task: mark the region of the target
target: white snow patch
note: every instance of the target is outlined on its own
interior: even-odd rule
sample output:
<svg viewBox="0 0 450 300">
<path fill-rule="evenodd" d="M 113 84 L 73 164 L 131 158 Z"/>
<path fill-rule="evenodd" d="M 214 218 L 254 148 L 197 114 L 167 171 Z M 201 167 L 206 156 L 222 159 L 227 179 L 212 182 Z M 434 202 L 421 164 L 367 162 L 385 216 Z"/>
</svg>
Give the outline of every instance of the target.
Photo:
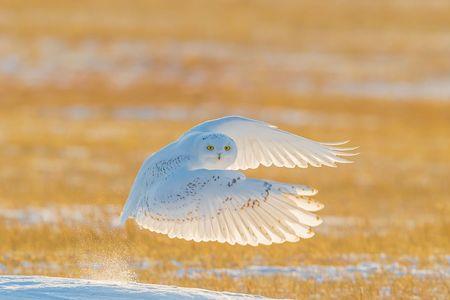
<svg viewBox="0 0 450 300">
<path fill-rule="evenodd" d="M 0 207 L 0 218 L 5 219 L 7 224 L 14 222 L 20 222 L 20 226 L 31 226 L 41 224 L 58 224 L 60 221 L 70 225 L 81 224 L 96 224 L 105 222 L 108 222 L 111 227 L 116 227 L 120 224 L 119 221 L 120 207 L 115 205 L 63 205 L 59 206 L 55 206 L 18 208 L 12 208 Z"/>
<path fill-rule="evenodd" d="M 194 107 L 186 106 L 164 106 L 158 105 L 132 106 L 128 106 L 106 110 L 78 105 L 55 109 L 56 108 L 44 108 L 39 112 L 45 117 L 49 116 L 66 118 L 75 121 L 105 117 L 123 121 L 157 121 L 161 120 L 179 122 L 206 121 L 204 120 L 221 117 L 224 115 L 240 115 L 252 118 L 265 120 L 270 123 L 287 125 L 292 126 L 322 126 L 332 124 L 333 126 L 344 127 L 356 123 L 360 126 L 371 127 L 379 121 L 375 116 L 367 115 L 363 115 L 355 117 L 342 113 L 329 114 L 297 109 L 294 107 L 290 108 L 242 106 L 238 108 L 234 107 L 227 108 L 217 102 L 205 102 Z"/>
<path fill-rule="evenodd" d="M 317 282 L 331 281 L 335 281 L 347 279 L 355 279 L 358 277 L 367 278 L 373 275 L 380 274 L 388 274 L 399 277 L 409 275 L 419 278 L 437 277 L 442 278 L 450 278 L 450 266 L 436 265 L 429 268 L 421 268 L 416 265 L 403 266 L 396 262 L 391 263 L 370 262 L 363 262 L 353 265 L 338 266 L 328 265 L 281 266 L 251 266 L 241 269 L 217 269 L 209 270 L 198 268 L 192 268 L 178 271 L 177 275 L 181 277 L 198 278 L 206 274 L 219 277 L 223 275 L 227 275 L 236 278 L 251 276 L 273 276 L 280 275 L 296 277 L 300 280 L 313 280 Z"/>
<path fill-rule="evenodd" d="M 444 100 L 448 100 L 450 97 L 450 78 L 435 78 L 416 82 L 385 82 L 381 81 L 377 82 L 364 82 L 360 83 L 354 82 L 349 82 L 337 84 L 331 84 L 324 89 L 324 93 L 335 93 L 344 95 L 348 95 L 356 97 L 365 96 L 369 97 L 393 99 L 398 100 L 404 100 L 422 98 L 430 98 Z"/>
<path fill-rule="evenodd" d="M 154 299 L 265 299 L 260 296 L 223 292 L 218 292 L 201 289 L 185 288 L 170 286 L 135 283 L 122 283 L 81 279 L 37 276 L 0 276 L 0 298 L 4 300 L 32 299 L 68 299 L 72 300 L 83 299 Z"/>
<path fill-rule="evenodd" d="M 407 53 L 391 54 L 377 54 L 350 56 L 328 51 L 286 51 L 257 47 L 242 46 L 235 44 L 198 41 L 182 42 L 168 41 L 120 40 L 106 42 L 94 39 L 87 39 L 74 43 L 64 39 L 50 38 L 41 38 L 31 41 L 4 37 L 0 39 L 0 79 L 17 82 L 27 86 L 37 86 L 54 85 L 63 87 L 76 86 L 92 78 L 99 78 L 118 90 L 148 81 L 155 84 L 178 83 L 184 86 L 230 86 L 241 90 L 256 89 L 262 86 L 271 89 L 287 91 L 296 94 L 342 94 L 354 97 L 367 96 L 394 99 L 434 99 L 448 101 L 450 97 L 449 78 L 438 76 L 443 73 L 439 69 L 427 71 L 426 77 L 414 80 L 409 74 L 414 73 L 418 65 L 427 63 Z M 84 115 L 84 111 L 74 111 L 75 115 Z M 402 82 L 395 78 L 403 78 Z"/>
</svg>

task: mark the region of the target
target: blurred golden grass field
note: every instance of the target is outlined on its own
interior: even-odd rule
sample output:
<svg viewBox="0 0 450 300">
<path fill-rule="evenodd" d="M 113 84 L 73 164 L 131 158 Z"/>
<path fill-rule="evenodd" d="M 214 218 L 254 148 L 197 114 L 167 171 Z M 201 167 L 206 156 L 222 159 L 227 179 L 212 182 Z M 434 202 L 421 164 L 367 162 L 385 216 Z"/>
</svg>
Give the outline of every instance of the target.
<svg viewBox="0 0 450 300">
<path fill-rule="evenodd" d="M 344 1 L 340 2 L 292 1 L 149 1 L 3 1 L 0 10 L 0 274 L 29 274 L 137 281 L 252 293 L 271 297 L 355 299 L 389 298 L 398 299 L 445 299 L 449 297 L 450 233 L 448 183 L 450 172 L 450 104 L 440 92 L 417 96 L 401 93 L 347 94 L 340 91 L 321 92 L 337 78 L 352 82 L 381 81 L 412 87 L 431 78 L 450 78 L 450 5 L 445 1 Z M 325 220 L 314 238 L 296 243 L 255 247 L 229 246 L 216 243 L 195 243 L 172 239 L 140 229 L 130 220 L 125 228 L 114 226 L 137 170 L 145 157 L 202 120 L 240 111 L 250 117 L 264 118 L 282 128 L 316 140 L 325 141 L 350 139 L 361 151 L 354 164 L 330 168 L 287 169 L 263 168 L 245 173 L 250 176 L 310 185 L 320 190 L 317 199 L 326 205 L 321 214 Z M 114 81 L 116 74 L 129 67 L 128 54 L 116 58 L 109 50 L 118 41 L 129 43 L 136 41 L 151 42 L 152 59 L 150 71 L 119 86 Z M 250 266 L 304 267 L 321 266 L 336 273 L 332 279 L 317 274 L 307 278 L 286 273 L 250 274 L 219 273 L 225 269 L 241 270 Z M 325 53 L 341 59 L 337 69 L 328 56 L 311 57 L 317 61 L 302 71 L 288 69 L 291 59 L 281 68 L 267 60 L 265 50 L 285 58 L 294 53 Z M 64 43 L 73 56 L 43 56 L 41 41 L 50 38 Z M 192 41 L 203 47 L 199 53 L 180 54 L 177 46 L 166 46 L 174 41 L 183 47 Z M 313 88 L 287 90 L 285 83 L 306 78 Z M 363 266 L 382 266 L 372 273 L 356 272 L 350 277 L 348 266 Z M 92 56 L 79 68 L 77 58 L 83 50 Z M 383 59 L 367 66 L 359 63 L 381 55 Z M 94 41 L 95 52 L 81 47 L 87 41 Z M 228 47 L 223 59 L 215 56 L 224 45 Z M 91 69 L 95 62 L 89 59 L 104 59 L 101 67 Z M 206 74 L 201 81 L 190 81 L 195 74 Z M 223 77 L 223 69 L 231 65 L 230 77 Z M 410 271 L 401 274 L 391 271 L 393 267 Z M 62 64 L 50 64 L 57 57 Z M 173 75 L 162 76 L 169 68 Z M 71 62 L 76 67 L 64 69 Z"/>
</svg>

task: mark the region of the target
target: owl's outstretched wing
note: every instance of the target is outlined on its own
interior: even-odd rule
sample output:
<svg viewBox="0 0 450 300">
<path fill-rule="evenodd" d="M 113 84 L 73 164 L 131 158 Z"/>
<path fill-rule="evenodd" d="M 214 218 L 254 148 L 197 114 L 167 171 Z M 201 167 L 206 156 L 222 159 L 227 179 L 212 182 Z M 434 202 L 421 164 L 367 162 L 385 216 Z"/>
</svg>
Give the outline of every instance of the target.
<svg viewBox="0 0 450 300">
<path fill-rule="evenodd" d="M 152 231 L 187 240 L 227 242 L 231 244 L 252 245 L 291 242 L 297 241 L 301 238 L 311 238 L 314 234 L 309 227 L 320 225 L 322 220 L 310 212 L 322 209 L 323 205 L 308 198 L 316 194 L 316 190 L 305 186 L 285 184 L 268 181 L 252 179 L 246 179 L 242 173 L 234 171 L 208 170 L 201 169 L 180 172 L 170 180 L 170 185 L 161 186 L 152 196 L 146 199 L 142 199 L 134 217 L 139 225 Z"/>
<path fill-rule="evenodd" d="M 237 116 L 231 116 L 205 122 L 192 128 L 189 132 L 219 132 L 227 135 L 233 139 L 237 145 L 238 149 L 237 157 L 235 161 L 228 169 L 232 170 L 257 168 L 261 164 L 265 166 L 269 166 L 274 165 L 278 167 L 286 167 L 290 168 L 297 167 L 305 168 L 309 165 L 319 167 L 323 165 L 335 167 L 335 163 L 350 163 L 351 161 L 342 157 L 357 155 L 348 151 L 356 150 L 357 147 L 339 147 L 348 142 L 328 143 L 324 143 L 318 142 L 281 130 L 270 124 L 260 121 Z"/>
<path fill-rule="evenodd" d="M 120 223 L 123 224 L 130 217 L 134 216 L 139 205 L 141 200 L 145 195 L 148 190 L 154 183 L 154 181 L 158 179 L 158 177 L 153 176 L 152 171 L 155 165 L 155 161 L 153 161 L 151 156 L 145 160 L 138 172 L 132 186 L 127 200 L 122 210 L 120 218 Z"/>
<path fill-rule="evenodd" d="M 187 156 L 178 154 L 172 151 L 171 144 L 158 152 L 149 156 L 142 165 L 135 179 L 126 202 L 122 211 L 120 218 L 120 223 L 123 224 L 130 217 L 135 217 L 142 201 L 150 198 L 157 186 L 167 184 L 168 178 L 172 175 L 174 171 L 184 165 L 187 160 Z"/>
</svg>

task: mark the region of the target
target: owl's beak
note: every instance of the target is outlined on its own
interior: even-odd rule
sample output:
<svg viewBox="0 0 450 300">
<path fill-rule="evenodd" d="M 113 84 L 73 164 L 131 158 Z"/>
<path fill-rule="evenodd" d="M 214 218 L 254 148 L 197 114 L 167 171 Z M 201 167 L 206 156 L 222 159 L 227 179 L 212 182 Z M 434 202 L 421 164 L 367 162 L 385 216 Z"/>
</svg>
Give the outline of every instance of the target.
<svg viewBox="0 0 450 300">
<path fill-rule="evenodd" d="M 223 154 L 219 153 L 218 154 L 218 160 L 221 160 L 221 155 Z"/>
</svg>

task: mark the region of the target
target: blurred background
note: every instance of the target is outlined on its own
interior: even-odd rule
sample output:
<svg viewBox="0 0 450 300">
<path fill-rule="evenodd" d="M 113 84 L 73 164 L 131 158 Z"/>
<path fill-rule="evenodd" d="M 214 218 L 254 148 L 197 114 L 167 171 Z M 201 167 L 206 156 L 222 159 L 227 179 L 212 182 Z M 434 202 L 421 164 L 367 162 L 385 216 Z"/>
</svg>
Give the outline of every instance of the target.
<svg viewBox="0 0 450 300">
<path fill-rule="evenodd" d="M 0 274 L 35 274 L 168 284 L 253 293 L 274 297 L 307 298 L 400 298 L 449 299 L 450 247 L 448 179 L 450 174 L 450 7 L 449 1 L 356 1 L 118 1 L 5 1 L 0 6 Z M 317 199 L 326 205 L 322 213 L 325 221 L 314 238 L 299 243 L 257 247 L 228 246 L 215 243 L 194 244 L 141 230 L 130 221 L 125 228 L 118 226 L 118 216 L 142 160 L 198 122 L 232 113 L 259 119 L 318 141 L 351 140 L 362 152 L 353 165 L 343 165 L 338 168 L 281 169 L 263 168 L 246 173 L 251 176 L 307 184 L 320 190 Z"/>
</svg>

